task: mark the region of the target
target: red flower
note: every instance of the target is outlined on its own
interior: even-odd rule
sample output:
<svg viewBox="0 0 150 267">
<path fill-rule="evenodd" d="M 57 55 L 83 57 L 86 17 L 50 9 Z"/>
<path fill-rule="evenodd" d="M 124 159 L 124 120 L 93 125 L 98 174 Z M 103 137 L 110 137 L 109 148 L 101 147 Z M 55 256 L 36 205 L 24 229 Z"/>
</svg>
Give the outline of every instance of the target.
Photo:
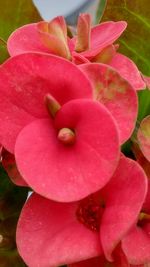
<svg viewBox="0 0 150 267">
<path fill-rule="evenodd" d="M 122 76 L 124 78 L 128 80 L 136 90 L 140 90 L 145 88 L 145 82 L 139 71 L 134 63 L 129 59 L 123 55 L 117 52 L 118 45 L 112 45 L 120 36 L 125 29 L 128 24 L 124 21 L 113 22 L 113 21 L 104 22 L 91 28 L 90 15 L 88 14 L 81 14 L 78 19 L 77 30 L 77 35 L 71 38 L 67 36 L 67 26 L 65 21 L 63 17 L 61 16 L 55 18 L 49 22 L 42 21 L 42 22 L 31 24 L 29 24 L 17 29 L 16 31 L 12 33 L 8 40 L 8 50 L 11 56 L 19 54 L 30 51 L 35 52 L 43 52 L 55 54 L 65 58 L 72 61 L 76 64 L 80 64 L 90 62 L 105 63 L 115 68 Z"/>
<path fill-rule="evenodd" d="M 51 199 L 62 201 L 74 201 L 82 198 L 102 188 L 110 179 L 117 166 L 119 157 L 119 148 L 118 131 L 115 123 L 111 115 L 103 105 L 93 100 L 83 100 L 82 98 L 92 98 L 92 88 L 86 76 L 73 64 L 63 59 L 57 57 L 44 54 L 29 53 L 14 57 L 9 60 L 1 67 L 0 74 L 0 88 L 1 92 L 0 113 L 0 139 L 2 144 L 9 152 L 14 153 L 18 168 L 21 175 L 28 185 L 32 187 L 36 192 Z"/>
<path fill-rule="evenodd" d="M 42 21 L 42 22 L 31 24 L 26 25 L 18 29 L 9 37 L 8 44 L 8 49 L 11 56 L 22 53 L 26 51 L 42 52 L 53 53 L 64 57 L 69 59 L 72 51 L 82 52 L 80 54 L 87 58 L 91 57 L 95 57 L 102 49 L 111 44 L 118 38 L 125 29 L 127 25 L 125 21 L 115 22 L 106 22 L 96 26 L 91 29 L 90 22 L 90 18 L 88 14 L 80 14 L 78 22 L 78 32 L 77 37 L 70 39 L 67 36 L 67 26 L 65 21 L 63 17 L 61 16 L 55 18 L 49 22 Z"/>
<path fill-rule="evenodd" d="M 27 53 L 11 58 L 1 65 L 0 74 L 0 90 L 1 94 L 0 105 L 0 138 L 2 141 L 2 145 L 9 151 L 13 153 L 17 135 L 23 127 L 36 119 L 45 118 L 48 116 L 47 110 L 44 103 L 44 97 L 48 94 L 53 95 L 61 105 L 73 99 L 92 98 L 92 90 L 91 85 L 85 76 L 76 66 L 65 60 L 51 55 L 32 53 Z"/>
<path fill-rule="evenodd" d="M 77 262 L 98 256 L 103 256 L 103 251 L 108 261 L 113 261 L 112 253 L 123 238 L 136 221 L 144 201 L 147 188 L 147 180 L 141 167 L 136 162 L 122 156 L 116 171 L 109 183 L 101 190 L 95 194 L 91 195 L 84 199 L 77 202 L 67 203 L 59 203 L 44 198 L 34 193 L 26 203 L 22 211 L 19 221 L 17 231 L 17 240 L 18 250 L 28 266 L 50 267 Z"/>
</svg>

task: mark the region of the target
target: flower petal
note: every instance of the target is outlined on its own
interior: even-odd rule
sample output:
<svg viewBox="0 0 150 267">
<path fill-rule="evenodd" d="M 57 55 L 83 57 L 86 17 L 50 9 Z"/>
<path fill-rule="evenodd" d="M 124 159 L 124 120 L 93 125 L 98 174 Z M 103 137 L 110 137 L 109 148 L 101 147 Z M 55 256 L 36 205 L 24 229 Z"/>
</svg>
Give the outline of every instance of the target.
<svg viewBox="0 0 150 267">
<path fill-rule="evenodd" d="M 101 257 L 97 257 L 93 258 L 83 261 L 68 265 L 68 267 L 131 267 L 129 263 L 128 264 L 127 259 L 119 245 L 116 250 L 115 248 L 115 253 L 113 254 L 114 258 L 114 262 L 108 262 L 105 258 L 103 254 Z M 143 266 L 138 266 L 141 267 Z"/>
<path fill-rule="evenodd" d="M 143 75 L 142 74 L 143 79 L 146 84 L 147 87 L 150 91 L 150 77 Z"/>
<path fill-rule="evenodd" d="M 125 21 L 119 21 L 117 22 L 110 21 L 102 23 L 98 25 L 97 25 L 91 29 L 90 48 L 90 49 L 81 53 L 83 55 L 87 58 L 90 59 L 94 57 L 100 53 L 100 51 L 109 45 L 113 44 L 116 41 L 126 28 L 127 24 Z M 72 42 L 76 42 L 76 37 L 72 39 Z"/>
<path fill-rule="evenodd" d="M 104 211 L 101 223 L 100 231 L 100 235 L 102 244 L 106 258 L 111 261 L 112 259 L 111 255 L 114 249 L 134 223 L 136 222 L 137 218 L 143 204 L 147 191 L 147 179 L 143 170 L 138 163 L 128 158 L 121 156 L 120 162 L 113 177 L 105 188 L 104 190 L 106 199 L 106 207 Z"/>
<path fill-rule="evenodd" d="M 91 61 L 96 63 L 100 63 L 109 64 L 112 60 L 112 59 L 116 53 L 116 49 L 114 45 L 110 45 L 106 47 L 95 57 L 94 58 L 93 57 Z"/>
<path fill-rule="evenodd" d="M 145 89 L 146 85 L 142 78 L 142 76 L 140 73 L 140 72 L 135 64 L 132 60 L 125 56 L 119 53 L 115 53 L 117 54 L 112 58 L 112 61 L 108 64 L 117 70 L 121 76 L 125 79 L 137 90 L 141 90 Z"/>
<path fill-rule="evenodd" d="M 89 63 L 89 60 L 87 59 L 79 53 L 75 52 L 72 52 L 72 62 L 77 65 L 82 64 Z"/>
<path fill-rule="evenodd" d="M 13 154 L 16 137 L 22 128 L 36 118 L 42 118 L 48 116 L 47 110 L 44 103 L 44 96 L 49 93 L 61 104 L 62 104 L 72 99 L 81 98 L 92 98 L 92 89 L 89 81 L 77 66 L 66 60 L 52 55 L 33 53 L 27 53 L 11 58 L 2 65 L 0 69 L 0 91 L 1 95 L 0 104 L 0 143 Z"/>
<path fill-rule="evenodd" d="M 150 214 L 150 179 L 148 179 L 148 191 L 143 205 L 142 210 L 144 212 L 148 214 Z"/>
<path fill-rule="evenodd" d="M 138 130 L 137 136 L 141 150 L 142 150 L 142 152 L 147 160 L 150 161 L 150 115 L 149 115 L 143 119 Z"/>
<path fill-rule="evenodd" d="M 129 262 L 134 265 L 143 264 L 150 262 L 150 222 L 149 225 L 149 232 L 144 231 L 143 229 L 139 227 L 135 227 L 131 229 L 127 235 L 126 235 L 122 241 L 122 248 L 127 257 Z"/>
<path fill-rule="evenodd" d="M 44 45 L 49 48 L 49 53 L 55 54 L 69 59 L 71 58 L 70 51 L 68 46 L 67 27 L 64 17 L 60 16 L 59 16 L 57 17 L 56 17 L 48 23 L 49 22 L 44 21 L 37 23 L 37 29 L 39 33 L 40 37 L 41 40 Z"/>
<path fill-rule="evenodd" d="M 83 70 L 92 83 L 95 90 L 94 93 L 96 101 L 97 100 L 105 105 L 111 113 L 115 119 L 119 128 L 120 142 L 121 143 L 125 142 L 131 135 L 135 125 L 137 114 L 137 95 L 135 91 L 129 83 L 125 80 L 112 68 L 107 65 L 103 64 L 94 63 L 84 64 L 79 67 Z"/>
<path fill-rule="evenodd" d="M 90 15 L 85 13 L 86 14 L 80 14 L 78 18 L 77 31 L 77 36 L 76 40 L 75 51 L 80 52 L 84 51 L 89 49 L 90 45 L 90 34 L 91 28 L 90 30 L 91 24 L 91 19 Z"/>
<path fill-rule="evenodd" d="M 12 33 L 9 37 L 7 43 L 7 48 L 10 55 L 13 56 L 21 54 L 25 52 L 41 52 L 50 53 L 49 49 L 41 42 L 40 36 L 37 29 L 37 23 L 32 23 L 34 24 L 28 24 L 19 28 Z"/>
<path fill-rule="evenodd" d="M 27 265 L 31 267 L 35 266 L 46 267 L 51 267 L 82 260 L 92 257 L 94 257 L 102 254 L 101 246 L 99 241 L 99 237 L 97 233 L 90 230 L 80 223 L 78 221 L 76 217 L 77 202 L 73 203 L 64 203 L 54 202 L 50 200 L 44 198 L 36 194 L 32 194 L 22 210 L 17 229 L 17 244 L 20 255 L 22 256 Z"/>
<path fill-rule="evenodd" d="M 100 189 L 108 182 L 116 168 L 118 162 L 119 152 L 119 148 L 118 133 L 114 122 L 111 116 L 104 106 L 91 100 L 75 100 L 67 103 L 57 112 L 55 119 L 55 127 L 50 119 L 37 120 L 25 127 L 20 133 L 17 139 L 15 149 L 15 156 L 19 170 L 26 182 L 38 193 L 46 197 L 54 200 L 66 202 L 78 200 Z M 57 137 L 59 130 L 64 128 L 68 128 L 75 131 L 75 143 L 69 146 L 65 145 L 59 141 Z"/>
</svg>

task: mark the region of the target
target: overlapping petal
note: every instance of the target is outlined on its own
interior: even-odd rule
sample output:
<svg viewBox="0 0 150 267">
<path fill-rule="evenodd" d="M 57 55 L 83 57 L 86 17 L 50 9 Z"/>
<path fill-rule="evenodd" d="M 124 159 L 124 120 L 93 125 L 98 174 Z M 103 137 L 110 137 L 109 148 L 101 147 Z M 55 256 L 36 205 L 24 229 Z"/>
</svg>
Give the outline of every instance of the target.
<svg viewBox="0 0 150 267">
<path fill-rule="evenodd" d="M 3 146 L 9 151 L 13 153 L 14 151 L 14 145 L 18 134 L 24 126 L 38 118 L 49 117 L 44 103 L 44 96 L 49 93 L 54 96 L 61 105 L 72 99 L 81 98 L 92 98 L 92 91 L 91 84 L 82 72 L 73 64 L 68 61 L 61 58 L 46 54 L 31 53 L 27 53 L 11 58 L 0 67 L 0 91 L 1 95 L 0 104 L 0 140 Z"/>
<path fill-rule="evenodd" d="M 116 46 L 114 45 L 109 45 L 107 46 L 98 54 L 93 58 L 92 57 L 91 62 L 100 63 L 109 64 L 115 55 L 116 53 Z"/>
<path fill-rule="evenodd" d="M 77 202 L 75 203 L 62 203 L 54 202 L 50 200 L 44 198 L 34 193 L 27 202 L 24 207 L 21 214 L 18 225 L 17 232 L 17 242 L 18 250 L 28 266 L 33 267 L 37 266 L 44 267 L 51 267 L 82 260 L 92 257 L 94 257 L 102 254 L 102 251 L 98 236 L 98 234 L 88 229 L 83 225 L 79 223 L 76 217 Z"/>
<path fill-rule="evenodd" d="M 37 29 L 37 23 L 31 23 L 33 24 L 28 24 L 21 27 L 15 30 L 9 37 L 7 43 L 7 48 L 10 55 L 13 56 L 21 54 L 25 52 L 39 52 L 50 53 L 49 48 L 46 47 L 41 41 L 40 36 Z"/>
<path fill-rule="evenodd" d="M 107 266 L 108 262 L 103 256 L 103 248 L 107 259 L 112 260 L 111 254 L 115 248 L 113 261 L 115 262 L 109 264 L 113 267 L 129 266 L 123 251 L 117 245 L 124 236 L 125 233 L 128 232 L 136 220 L 145 198 L 147 187 L 146 179 L 144 173 L 137 163 L 122 156 L 120 162 L 119 166 L 112 179 L 105 187 L 93 196 L 96 199 L 100 201 L 99 197 L 104 197 L 105 200 L 104 209 L 100 223 L 100 239 L 99 237 L 99 233 L 88 228 L 87 228 L 85 224 L 80 222 L 77 213 L 78 209 L 82 203 L 82 200 L 80 201 L 69 203 L 61 203 L 46 199 L 34 193 L 28 200 L 23 209 L 20 217 L 17 229 L 17 244 L 20 254 L 28 265 L 32 267 L 39 265 L 41 267 L 45 267 L 56 266 L 64 264 L 70 264 L 71 267 L 78 266 L 90 266 L 91 263 L 98 264 L 99 260 L 102 266 Z M 127 170 L 127 174 L 124 174 L 124 169 Z M 98 257 L 102 257 L 94 259 L 94 257 Z M 74 262 L 78 262 L 76 264 L 72 264 Z"/>
<path fill-rule="evenodd" d="M 142 150 L 142 152 L 148 161 L 150 161 L 150 115 L 149 115 L 143 119 L 138 130 L 137 136 L 141 150 Z"/>
<path fill-rule="evenodd" d="M 113 44 L 119 37 L 127 27 L 127 23 L 124 21 L 120 21 L 116 22 L 112 21 L 108 21 L 110 22 L 105 22 L 98 25 L 97 25 L 91 29 L 90 48 L 87 50 L 83 52 L 81 52 L 82 55 L 89 59 L 91 59 L 101 52 L 103 49 L 104 48 L 111 44 Z M 75 47 L 76 41 L 76 37 L 75 37 L 69 42 L 72 42 L 74 45 Z"/>
<path fill-rule="evenodd" d="M 143 264 L 149 263 L 150 261 L 150 222 L 145 229 L 140 228 L 142 227 L 135 227 L 129 231 L 129 232 L 122 241 L 122 248 L 127 257 L 129 262 L 134 265 Z"/>
<path fill-rule="evenodd" d="M 84 261 L 83 261 L 68 265 L 68 267 L 130 267 L 132 266 L 128 263 L 126 258 L 123 252 L 120 248 L 120 247 L 116 249 L 114 255 L 114 262 L 109 262 L 105 259 L 104 255 L 100 257 L 91 258 Z M 137 267 L 145 267 L 143 266 L 134 266 Z"/>
<path fill-rule="evenodd" d="M 8 50 L 11 56 L 17 55 L 22 53 L 31 51 L 40 52 L 53 53 L 70 59 L 70 54 L 77 49 L 79 43 L 83 45 L 84 43 L 84 49 L 82 47 L 81 51 L 85 49 L 82 53 L 80 54 L 89 59 L 93 58 L 98 54 L 106 47 L 112 44 L 116 40 L 118 39 L 125 29 L 128 24 L 124 21 L 113 22 L 113 21 L 101 23 L 100 25 L 97 25 L 90 30 L 90 19 L 88 14 L 81 14 L 79 17 L 78 30 L 79 34 L 71 39 L 66 40 L 66 38 L 64 43 L 65 34 L 64 33 L 64 28 L 66 27 L 62 17 L 57 17 L 48 23 L 44 22 L 39 23 L 29 24 L 19 28 L 11 34 L 8 40 L 7 44 Z M 46 33 L 39 31 L 39 25 L 43 25 L 45 23 L 44 29 L 47 23 L 52 26 L 49 33 L 48 29 Z M 44 45 L 46 42 L 46 46 Z M 70 47 L 70 53 L 69 51 Z"/>
<path fill-rule="evenodd" d="M 117 123 L 119 129 L 120 143 L 124 142 L 130 137 L 135 126 L 137 115 L 137 96 L 135 91 L 131 85 L 119 75 L 119 73 L 115 70 L 107 65 L 95 63 L 84 64 L 79 67 L 83 70 L 92 83 L 94 88 L 94 98 L 98 101 L 104 104 L 114 117 Z"/>
<path fill-rule="evenodd" d="M 122 156 L 119 164 L 113 177 L 108 184 L 104 190 L 106 199 L 106 207 L 102 218 L 100 230 L 100 236 L 105 255 L 108 260 L 113 260 L 112 253 L 114 249 L 124 236 L 134 224 L 136 221 L 143 204 L 147 191 L 147 179 L 143 170 L 138 163 L 128 158 Z"/>
<path fill-rule="evenodd" d="M 75 46 L 75 51 L 80 52 L 84 51 L 89 49 L 90 43 L 90 34 L 91 28 L 90 30 L 91 26 L 91 19 L 90 15 L 85 13 L 86 14 L 80 14 L 79 19 L 78 17 L 77 32 L 77 38 Z"/>
<path fill-rule="evenodd" d="M 64 17 L 60 16 L 59 16 L 48 22 L 50 23 L 43 21 L 38 23 L 37 25 L 37 29 L 39 33 L 42 43 L 49 49 L 49 53 L 55 54 L 63 57 L 69 59 L 71 58 L 70 51 L 68 46 L 67 27 Z"/>
<path fill-rule="evenodd" d="M 135 64 L 132 60 L 125 56 L 119 53 L 116 53 L 109 64 L 111 66 L 117 70 L 121 76 L 129 82 L 130 82 L 134 89 L 135 88 L 137 90 L 141 90 L 145 89 L 146 85 L 144 81 L 140 72 Z"/>
<path fill-rule="evenodd" d="M 65 202 L 78 200 L 100 189 L 108 182 L 116 168 L 119 157 L 119 143 L 117 127 L 111 115 L 103 105 L 93 100 L 76 100 L 66 103 L 57 113 L 53 122 L 52 118 L 37 120 L 23 128 L 16 140 L 15 155 L 19 170 L 27 183 L 38 193 L 46 197 L 51 199 Z M 58 134 L 60 130 L 65 128 L 72 129 L 75 133 L 75 143 L 69 146 L 65 145 L 58 140 Z"/>
<path fill-rule="evenodd" d="M 141 219 L 139 215 L 139 219 L 138 221 L 129 231 L 125 236 L 122 241 L 122 248 L 127 257 L 129 262 L 134 265 L 136 264 L 138 265 L 142 264 L 145 266 L 144 264 L 146 264 L 150 263 L 150 180 L 148 180 L 148 191 L 143 205 L 141 210 L 142 214 L 141 213 L 142 217 Z"/>
</svg>

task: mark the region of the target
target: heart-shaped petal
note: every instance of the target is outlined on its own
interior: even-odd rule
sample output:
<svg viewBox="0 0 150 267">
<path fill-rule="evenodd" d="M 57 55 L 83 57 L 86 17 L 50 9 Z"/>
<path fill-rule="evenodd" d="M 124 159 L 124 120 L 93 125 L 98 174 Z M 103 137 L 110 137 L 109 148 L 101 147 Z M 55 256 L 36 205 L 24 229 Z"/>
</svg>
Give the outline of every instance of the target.
<svg viewBox="0 0 150 267">
<path fill-rule="evenodd" d="M 144 82 L 141 74 L 137 67 L 132 60 L 125 56 L 119 53 L 116 53 L 109 64 L 111 66 L 117 70 L 121 76 L 127 80 L 132 85 L 135 90 L 141 90 L 145 89 L 146 85 L 145 82 Z"/>
<path fill-rule="evenodd" d="M 105 198 L 106 198 L 105 208 L 101 222 L 100 232 L 100 236 L 105 255 L 107 259 L 111 261 L 113 260 L 112 253 L 115 248 L 119 243 L 132 226 L 136 222 L 145 199 L 147 191 L 147 179 L 143 170 L 137 162 L 127 158 L 122 155 L 115 173 L 110 181 L 104 189 Z"/>
<path fill-rule="evenodd" d="M 1 96 L 0 101 L 0 141 L 6 149 L 12 153 L 14 152 L 14 145 L 18 134 L 23 127 L 37 118 L 43 118 L 48 117 L 48 113 L 44 103 L 44 99 L 47 94 L 51 94 L 61 105 L 72 99 L 81 98 L 92 98 L 92 90 L 90 82 L 77 66 L 66 60 L 52 55 L 33 53 L 25 53 L 27 54 L 22 54 L 15 57 L 11 58 L 2 65 L 0 69 L 0 92 Z"/>
<path fill-rule="evenodd" d="M 109 22 L 104 22 L 97 25 L 91 29 L 90 46 L 90 47 L 87 51 L 81 52 L 82 55 L 89 59 L 91 59 L 97 55 L 106 47 L 114 43 L 119 37 L 127 27 L 127 23 L 124 21 L 120 21 L 116 22 L 112 21 L 107 21 Z M 72 50 L 75 45 L 77 37 L 75 35 L 75 37 L 71 39 L 70 44 L 71 42 Z"/>
<path fill-rule="evenodd" d="M 117 128 L 111 115 L 103 105 L 91 100 L 74 100 L 65 104 L 56 114 L 54 122 L 51 118 L 45 119 L 37 120 L 23 128 L 16 140 L 15 153 L 18 168 L 25 181 L 38 193 L 48 198 L 59 201 L 65 202 L 78 200 L 100 189 L 108 182 L 116 168 L 119 156 L 119 144 Z M 75 133 L 75 141 L 69 145 L 60 141 L 60 131 L 67 128 L 70 129 Z"/>
<path fill-rule="evenodd" d="M 27 202 L 24 207 L 20 216 L 18 225 L 17 230 L 17 244 L 20 255 L 22 256 L 27 265 L 33 267 L 37 266 L 44 267 L 50 267 L 72 263 L 73 262 L 83 260 L 88 258 L 97 256 L 102 254 L 101 245 L 100 245 L 98 233 L 92 231 L 88 229 L 83 225 L 79 223 L 76 217 L 77 202 L 73 203 L 62 203 L 54 202 L 50 200 L 44 198 L 34 193 Z"/>
<path fill-rule="evenodd" d="M 117 123 L 119 130 L 120 139 L 120 143 L 124 143 L 131 135 L 135 126 L 137 115 L 138 108 L 137 105 L 137 95 L 135 91 L 131 85 L 127 81 L 122 78 L 116 70 L 104 64 L 92 63 L 84 64 L 80 66 L 80 67 L 91 81 L 93 85 L 94 89 L 94 98 L 105 105 L 111 113 L 115 119 Z"/>
<path fill-rule="evenodd" d="M 7 43 L 7 48 L 10 55 L 13 56 L 17 55 L 22 54 L 25 52 L 41 52 L 50 53 L 49 48 L 46 47 L 41 41 L 40 36 L 37 29 L 37 23 L 32 23 L 34 24 L 28 24 L 21 27 L 15 30 L 9 37 Z"/>
<path fill-rule="evenodd" d="M 150 262 L 150 222 L 149 224 L 145 230 L 140 227 L 136 227 L 132 228 L 122 241 L 122 248 L 127 257 L 129 262 L 134 265 L 136 265 L 145 264 Z"/>
</svg>

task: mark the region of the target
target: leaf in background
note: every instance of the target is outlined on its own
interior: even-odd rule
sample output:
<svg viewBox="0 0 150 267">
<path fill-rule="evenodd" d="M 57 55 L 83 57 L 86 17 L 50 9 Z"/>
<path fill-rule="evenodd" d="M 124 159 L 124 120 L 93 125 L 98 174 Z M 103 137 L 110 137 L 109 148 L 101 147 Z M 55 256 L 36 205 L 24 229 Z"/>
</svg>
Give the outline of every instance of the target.
<svg viewBox="0 0 150 267">
<path fill-rule="evenodd" d="M 96 23 L 99 23 L 100 22 L 104 12 L 106 5 L 106 0 L 99 0 L 99 3 L 96 15 Z"/>
<path fill-rule="evenodd" d="M 16 186 L 12 183 L 7 174 L 3 168 L 1 164 L 0 165 L 0 220 L 6 219 L 14 214 L 19 214 L 20 211 L 27 197 L 28 191 L 28 189 L 26 188 Z"/>
<path fill-rule="evenodd" d="M 32 2 L 32 0 L 7 0 L 3 1 L 0 1 L 0 38 L 4 39 L 6 42 L 11 32 L 12 32 L 17 28 L 25 24 L 36 22 L 42 20 L 36 8 Z M 9 56 L 6 48 L 2 43 L 0 40 L 0 63 L 2 63 Z"/>
<path fill-rule="evenodd" d="M 15 238 L 16 234 L 16 228 L 19 215 L 23 205 L 25 202 L 27 197 L 28 191 L 28 189 L 26 188 L 15 186 L 10 180 L 7 174 L 3 168 L 1 164 L 0 165 L 0 266 L 5 267 L 9 267 L 14 266 L 19 267 L 23 267 L 27 266 L 25 264 L 20 257 L 17 251 Z"/>
<path fill-rule="evenodd" d="M 119 40 L 120 46 L 120 52 L 126 55 L 130 58 L 137 64 L 139 68 L 145 75 L 150 76 L 150 15 L 149 17 L 150 4 L 149 0 L 107 0 L 106 8 L 104 14 L 102 18 L 103 21 L 110 20 L 116 20 L 114 21 L 123 20 L 127 20 L 128 26 L 125 32 Z"/>
<path fill-rule="evenodd" d="M 147 88 L 147 90 L 143 90 L 138 92 L 139 104 L 138 120 L 138 121 L 142 121 L 143 118 L 150 114 L 150 92 Z"/>
</svg>

